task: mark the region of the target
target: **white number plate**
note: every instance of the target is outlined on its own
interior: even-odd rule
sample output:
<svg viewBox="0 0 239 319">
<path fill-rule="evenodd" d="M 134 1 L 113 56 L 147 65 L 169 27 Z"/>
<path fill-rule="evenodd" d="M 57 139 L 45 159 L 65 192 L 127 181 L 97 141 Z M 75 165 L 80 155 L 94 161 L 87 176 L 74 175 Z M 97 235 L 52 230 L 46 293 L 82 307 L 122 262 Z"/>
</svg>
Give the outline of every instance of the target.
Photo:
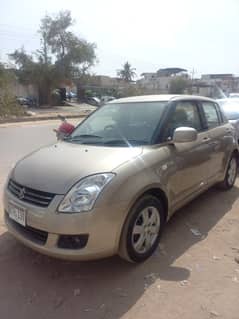
<svg viewBox="0 0 239 319">
<path fill-rule="evenodd" d="M 24 208 L 20 207 L 14 203 L 10 202 L 12 203 L 9 203 L 8 208 L 9 217 L 18 223 L 24 226 L 26 226 L 26 210 Z"/>
</svg>

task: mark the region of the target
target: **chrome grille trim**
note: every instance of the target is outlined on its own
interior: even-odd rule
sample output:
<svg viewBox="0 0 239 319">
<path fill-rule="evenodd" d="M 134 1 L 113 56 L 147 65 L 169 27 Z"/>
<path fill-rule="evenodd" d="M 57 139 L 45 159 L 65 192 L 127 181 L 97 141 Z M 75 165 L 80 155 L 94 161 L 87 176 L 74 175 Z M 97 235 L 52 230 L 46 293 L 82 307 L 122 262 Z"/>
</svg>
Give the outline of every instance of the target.
<svg viewBox="0 0 239 319">
<path fill-rule="evenodd" d="M 42 207 L 48 207 L 55 195 L 56 194 L 41 191 L 29 188 L 19 184 L 11 179 L 10 178 L 8 185 L 8 190 L 16 197 L 24 202 L 30 203 L 30 204 Z"/>
</svg>

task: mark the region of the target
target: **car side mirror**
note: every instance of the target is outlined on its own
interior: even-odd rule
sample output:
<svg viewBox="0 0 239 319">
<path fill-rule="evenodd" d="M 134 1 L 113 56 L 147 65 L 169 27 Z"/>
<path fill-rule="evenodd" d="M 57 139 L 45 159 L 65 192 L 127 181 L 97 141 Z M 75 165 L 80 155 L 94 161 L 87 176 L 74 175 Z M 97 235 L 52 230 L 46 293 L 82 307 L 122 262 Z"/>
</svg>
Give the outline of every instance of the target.
<svg viewBox="0 0 239 319">
<path fill-rule="evenodd" d="M 187 143 L 195 141 L 197 138 L 197 130 L 193 129 L 195 128 L 187 127 L 180 127 L 174 130 L 173 138 L 172 142 L 175 143 Z"/>
</svg>

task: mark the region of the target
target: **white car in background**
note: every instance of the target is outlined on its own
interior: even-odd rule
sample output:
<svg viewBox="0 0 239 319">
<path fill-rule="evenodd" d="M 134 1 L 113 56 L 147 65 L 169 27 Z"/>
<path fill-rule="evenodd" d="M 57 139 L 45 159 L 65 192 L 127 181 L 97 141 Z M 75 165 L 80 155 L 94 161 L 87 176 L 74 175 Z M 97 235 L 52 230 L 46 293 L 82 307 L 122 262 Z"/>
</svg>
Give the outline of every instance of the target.
<svg viewBox="0 0 239 319">
<path fill-rule="evenodd" d="M 229 96 L 229 98 L 235 98 L 239 99 L 239 93 L 230 93 Z"/>
<path fill-rule="evenodd" d="M 239 143 L 239 98 L 227 98 L 223 99 L 220 99 L 216 101 L 219 103 L 223 110 L 230 123 L 234 126 L 235 130 L 236 130 L 237 140 Z M 239 97 L 239 94 L 238 95 Z"/>
<path fill-rule="evenodd" d="M 102 96 L 101 98 L 101 102 L 104 104 L 109 102 L 115 100 L 115 97 L 111 96 Z"/>
</svg>

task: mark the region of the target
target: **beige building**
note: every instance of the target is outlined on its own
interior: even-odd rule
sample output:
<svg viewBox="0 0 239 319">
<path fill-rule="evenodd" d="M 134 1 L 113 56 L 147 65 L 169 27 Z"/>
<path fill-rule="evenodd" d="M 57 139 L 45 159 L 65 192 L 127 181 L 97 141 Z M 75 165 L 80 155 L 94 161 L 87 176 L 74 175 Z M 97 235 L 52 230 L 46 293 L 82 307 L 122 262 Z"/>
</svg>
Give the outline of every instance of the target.
<svg viewBox="0 0 239 319">
<path fill-rule="evenodd" d="M 169 93 L 170 87 L 170 83 L 172 79 L 179 76 L 189 80 L 188 83 L 188 87 L 184 93 L 199 95 L 216 98 L 221 98 L 227 96 L 231 93 L 239 92 L 239 77 L 237 77 L 232 74 L 203 74 L 200 79 L 189 79 L 189 74 L 188 76 L 187 70 L 178 68 L 167 68 L 165 69 L 161 69 L 156 72 L 143 73 L 141 79 L 137 81 L 137 86 L 146 90 L 147 94 L 165 94 Z"/>
<path fill-rule="evenodd" d="M 203 81 L 200 79 L 195 79 L 191 81 L 191 84 L 187 89 L 185 93 L 190 94 L 204 96 L 209 97 L 213 97 L 215 94 L 215 88 L 213 85 L 206 83 L 208 82 Z"/>
<path fill-rule="evenodd" d="M 239 77 L 234 76 L 233 74 L 204 74 L 201 76 L 201 80 L 209 85 L 210 85 L 216 88 L 220 91 L 220 90 L 226 94 L 227 95 L 228 95 L 233 92 L 239 92 Z"/>
<path fill-rule="evenodd" d="M 165 94 L 169 93 L 170 85 L 170 83 L 174 77 L 183 77 L 187 79 L 188 77 L 187 70 L 180 68 L 166 68 L 164 69 L 160 69 L 156 72 L 152 73 L 145 73 L 141 74 L 142 78 L 141 79 L 137 81 L 137 86 L 144 89 L 150 94 Z"/>
<path fill-rule="evenodd" d="M 123 80 L 119 78 L 102 75 L 97 75 L 90 77 L 89 82 L 90 85 L 98 87 L 109 88 L 113 88 L 124 87 L 127 83 Z"/>
</svg>

